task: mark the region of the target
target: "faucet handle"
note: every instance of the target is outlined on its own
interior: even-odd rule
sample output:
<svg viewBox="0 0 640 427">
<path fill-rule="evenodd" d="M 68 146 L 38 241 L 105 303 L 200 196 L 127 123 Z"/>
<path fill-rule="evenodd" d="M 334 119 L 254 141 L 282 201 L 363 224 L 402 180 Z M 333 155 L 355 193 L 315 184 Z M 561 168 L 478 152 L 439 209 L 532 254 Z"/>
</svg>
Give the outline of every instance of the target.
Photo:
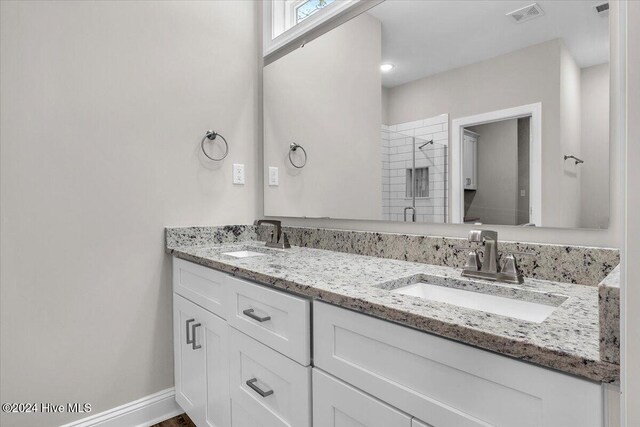
<svg viewBox="0 0 640 427">
<path fill-rule="evenodd" d="M 514 253 L 509 253 L 505 256 L 505 260 L 500 273 L 498 275 L 498 280 L 511 283 L 520 284 L 524 282 L 523 276 L 518 266 Z"/>
<path fill-rule="evenodd" d="M 466 264 L 464 268 L 465 270 L 478 271 L 481 269 L 482 265 L 479 254 L 476 250 L 473 250 L 468 253 L 467 261 Z"/>
<path fill-rule="evenodd" d="M 290 242 L 289 241 L 288 236 L 286 232 L 282 232 L 281 239 L 280 243 L 281 247 L 286 249 L 291 248 Z"/>
</svg>

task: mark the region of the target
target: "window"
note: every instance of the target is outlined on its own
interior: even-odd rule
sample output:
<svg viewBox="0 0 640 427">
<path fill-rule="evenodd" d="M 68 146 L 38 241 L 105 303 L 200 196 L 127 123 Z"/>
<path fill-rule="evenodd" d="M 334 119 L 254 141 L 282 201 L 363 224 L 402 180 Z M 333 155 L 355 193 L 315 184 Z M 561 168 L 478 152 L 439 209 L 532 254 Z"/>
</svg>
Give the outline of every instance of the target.
<svg viewBox="0 0 640 427">
<path fill-rule="evenodd" d="M 296 24 L 301 22 L 307 18 L 335 1 L 336 0 L 308 0 L 301 3 L 295 7 L 295 20 Z"/>
<path fill-rule="evenodd" d="M 429 197 L 429 167 L 424 167 L 420 168 L 415 168 L 415 181 L 413 179 L 413 169 L 406 169 L 406 197 L 413 197 L 413 191 L 414 185 L 411 184 L 415 182 L 416 194 L 416 198 L 424 198 Z"/>
</svg>

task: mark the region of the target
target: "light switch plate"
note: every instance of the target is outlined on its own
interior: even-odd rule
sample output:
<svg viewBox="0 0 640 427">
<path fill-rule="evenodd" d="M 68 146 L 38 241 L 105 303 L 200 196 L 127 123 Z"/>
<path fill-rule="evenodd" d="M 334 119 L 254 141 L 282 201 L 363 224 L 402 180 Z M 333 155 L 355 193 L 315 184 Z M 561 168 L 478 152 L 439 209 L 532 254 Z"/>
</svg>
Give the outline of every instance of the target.
<svg viewBox="0 0 640 427">
<path fill-rule="evenodd" d="M 245 184 L 245 171 L 244 164 L 233 164 L 233 184 L 237 184 L 241 185 Z"/>
<path fill-rule="evenodd" d="M 278 186 L 279 184 L 279 171 L 277 167 L 269 167 L 269 186 Z"/>
</svg>

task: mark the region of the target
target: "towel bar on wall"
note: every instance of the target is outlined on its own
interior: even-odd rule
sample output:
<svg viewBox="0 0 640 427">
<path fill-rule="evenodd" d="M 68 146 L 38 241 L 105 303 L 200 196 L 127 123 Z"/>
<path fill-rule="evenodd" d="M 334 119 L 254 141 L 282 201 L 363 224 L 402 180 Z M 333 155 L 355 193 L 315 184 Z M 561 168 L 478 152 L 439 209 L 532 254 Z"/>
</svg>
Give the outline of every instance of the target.
<svg viewBox="0 0 640 427">
<path fill-rule="evenodd" d="M 565 161 L 568 159 L 572 159 L 574 160 L 576 165 L 583 163 L 584 163 L 584 160 L 578 158 L 572 155 L 564 155 L 564 159 Z"/>
</svg>

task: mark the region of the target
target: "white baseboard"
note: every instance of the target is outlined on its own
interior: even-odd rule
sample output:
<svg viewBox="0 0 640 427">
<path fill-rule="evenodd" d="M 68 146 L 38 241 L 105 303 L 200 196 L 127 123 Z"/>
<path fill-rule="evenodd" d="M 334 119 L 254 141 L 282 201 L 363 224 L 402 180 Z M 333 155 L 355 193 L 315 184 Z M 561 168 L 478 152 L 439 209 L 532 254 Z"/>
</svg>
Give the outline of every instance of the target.
<svg viewBox="0 0 640 427">
<path fill-rule="evenodd" d="M 175 390 L 173 387 L 123 405 L 62 426 L 63 427 L 146 427 L 178 415 L 184 412 L 178 405 L 175 400 Z"/>
</svg>

